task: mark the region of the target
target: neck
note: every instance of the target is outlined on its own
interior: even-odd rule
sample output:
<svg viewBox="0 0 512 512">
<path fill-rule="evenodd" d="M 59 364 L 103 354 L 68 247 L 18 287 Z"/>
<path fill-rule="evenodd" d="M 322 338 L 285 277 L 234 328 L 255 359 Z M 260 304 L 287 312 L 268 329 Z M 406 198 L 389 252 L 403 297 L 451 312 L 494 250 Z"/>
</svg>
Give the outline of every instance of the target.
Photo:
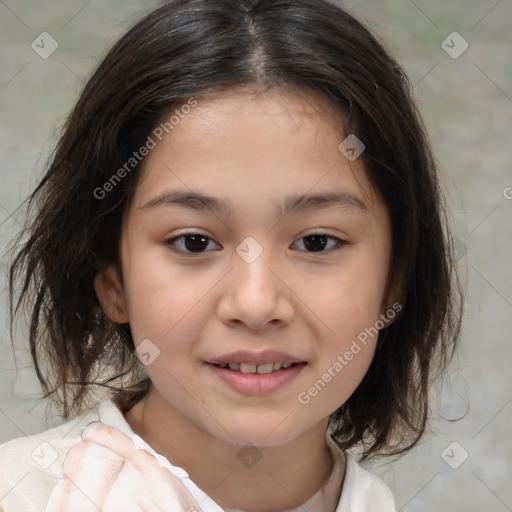
<svg viewBox="0 0 512 512">
<path fill-rule="evenodd" d="M 124 415 L 133 431 L 145 440 L 154 450 L 163 455 L 174 465 L 185 469 L 193 481 L 218 504 L 223 508 L 232 508 L 250 512 L 293 509 L 305 502 L 320 489 L 330 475 L 333 465 L 332 455 L 325 441 L 327 420 L 285 444 L 273 447 L 240 446 L 229 444 L 198 427 L 169 405 L 152 385 L 148 395 Z"/>
</svg>

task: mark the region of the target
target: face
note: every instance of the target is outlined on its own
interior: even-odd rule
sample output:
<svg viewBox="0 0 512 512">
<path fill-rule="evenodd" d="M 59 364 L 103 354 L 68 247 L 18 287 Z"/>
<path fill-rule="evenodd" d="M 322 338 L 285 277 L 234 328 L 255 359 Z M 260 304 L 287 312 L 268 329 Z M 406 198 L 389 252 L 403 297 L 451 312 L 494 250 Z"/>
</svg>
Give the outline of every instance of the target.
<svg viewBox="0 0 512 512">
<path fill-rule="evenodd" d="M 388 211 L 368 180 L 360 158 L 351 161 L 337 148 L 347 135 L 342 132 L 343 118 L 317 97 L 278 90 L 257 95 L 247 90 L 202 100 L 156 143 L 145 159 L 134 198 L 126 212 L 121 241 L 123 288 L 107 273 L 97 276 L 97 293 L 106 312 L 117 322 L 129 321 L 133 337 L 154 386 L 176 418 L 229 443 L 273 446 L 285 443 L 312 429 L 327 424 L 328 416 L 348 399 L 364 376 L 372 360 L 376 343 L 375 326 L 382 329 L 382 315 L 390 306 L 383 302 L 391 248 L 391 235 Z"/>
</svg>

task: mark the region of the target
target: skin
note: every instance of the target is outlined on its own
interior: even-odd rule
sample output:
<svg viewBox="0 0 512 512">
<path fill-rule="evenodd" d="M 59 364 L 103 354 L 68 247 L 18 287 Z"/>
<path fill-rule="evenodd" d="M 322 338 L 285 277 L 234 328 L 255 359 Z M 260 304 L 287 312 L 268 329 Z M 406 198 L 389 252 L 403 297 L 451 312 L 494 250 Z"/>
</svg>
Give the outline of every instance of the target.
<svg viewBox="0 0 512 512">
<path fill-rule="evenodd" d="M 143 449 L 137 449 L 132 441 L 119 430 L 99 422 L 93 422 L 84 428 L 80 441 L 73 445 L 66 456 L 63 467 L 63 476 L 54 488 L 49 499 L 44 512 L 69 512 L 70 510 L 84 512 L 117 512 L 121 510 L 125 512 L 200 512 L 200 507 L 177 477 L 166 468 L 158 463 L 154 457 Z"/>
<path fill-rule="evenodd" d="M 147 338 L 161 353 L 145 368 L 153 383 L 148 396 L 125 415 L 130 427 L 158 452 L 188 472 L 193 481 L 221 506 L 253 511 L 295 508 L 320 489 L 332 470 L 332 458 L 325 441 L 329 415 L 349 398 L 367 371 L 373 357 L 377 337 L 373 338 L 306 406 L 298 401 L 298 394 L 308 390 L 366 328 L 372 326 L 393 302 L 383 303 L 391 250 L 391 229 L 387 208 L 368 180 L 360 157 L 351 163 L 337 148 L 349 133 L 343 134 L 343 117 L 321 98 L 280 88 L 260 94 L 248 89 L 199 100 L 198 105 L 156 145 L 145 159 L 134 197 L 125 214 L 121 240 L 122 286 L 114 268 L 106 268 L 95 280 L 97 294 L 104 310 L 114 322 L 129 322 L 136 347 Z M 205 366 L 205 361 L 235 350 L 262 351 L 268 349 L 279 350 L 308 362 L 295 379 L 268 395 L 248 396 L 231 389 Z M 273 204 L 289 195 L 335 191 L 351 193 L 367 207 L 339 205 L 283 214 Z M 144 205 L 165 192 L 177 189 L 198 192 L 230 201 L 230 212 L 188 209 L 167 203 L 152 207 Z M 189 253 L 183 239 L 171 245 L 165 241 L 183 234 L 183 229 L 206 236 L 210 241 L 201 254 Z M 263 253 L 249 264 L 235 250 L 248 235 L 256 239 Z M 328 239 L 323 253 L 309 249 L 305 238 L 316 231 L 348 242 L 338 247 L 335 239 Z M 242 465 L 237 455 L 246 443 L 253 443 L 262 458 L 252 468 Z"/>
</svg>

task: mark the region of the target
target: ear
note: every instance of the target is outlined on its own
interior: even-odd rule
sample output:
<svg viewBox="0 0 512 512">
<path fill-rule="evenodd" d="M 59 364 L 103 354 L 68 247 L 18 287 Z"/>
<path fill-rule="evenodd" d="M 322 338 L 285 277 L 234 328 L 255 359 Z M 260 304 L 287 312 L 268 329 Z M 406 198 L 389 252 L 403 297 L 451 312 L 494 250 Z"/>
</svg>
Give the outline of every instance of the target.
<svg viewBox="0 0 512 512">
<path fill-rule="evenodd" d="M 96 275 L 94 281 L 94 285 L 97 297 L 103 310 L 108 317 L 115 323 L 121 324 L 129 322 L 127 311 L 122 285 L 119 278 L 118 273 L 113 266 L 108 266 Z"/>
<path fill-rule="evenodd" d="M 401 285 L 403 281 L 402 280 L 401 276 L 392 283 L 386 296 L 387 296 L 386 301 L 382 305 L 382 315 L 385 317 L 386 327 L 389 327 L 400 315 L 403 308 L 401 301 L 402 292 Z"/>
</svg>

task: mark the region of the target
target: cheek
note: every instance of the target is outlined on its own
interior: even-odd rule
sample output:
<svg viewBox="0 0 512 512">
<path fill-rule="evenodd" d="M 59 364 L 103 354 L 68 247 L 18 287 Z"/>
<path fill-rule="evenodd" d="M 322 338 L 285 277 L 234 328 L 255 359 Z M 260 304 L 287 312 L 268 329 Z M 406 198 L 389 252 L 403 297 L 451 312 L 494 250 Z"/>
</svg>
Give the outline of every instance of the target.
<svg viewBox="0 0 512 512">
<path fill-rule="evenodd" d="M 335 277 L 318 279 L 311 302 L 313 309 L 326 327 L 319 338 L 317 364 L 313 366 L 307 389 L 302 389 L 305 393 L 302 403 L 309 400 L 325 411 L 332 412 L 344 403 L 356 389 L 366 373 L 373 358 L 378 337 L 378 328 L 376 324 L 379 319 L 386 275 L 378 266 L 382 264 L 359 253 L 337 272 Z"/>
<path fill-rule="evenodd" d="M 304 406 L 312 406 L 320 412 L 317 416 L 326 416 L 332 413 L 346 402 L 357 388 L 367 372 L 372 360 L 374 352 L 374 346 L 365 346 L 357 342 L 353 345 L 350 345 L 346 351 L 338 351 L 336 356 L 326 362 L 307 388 L 303 389 L 297 396 L 298 402 Z"/>
<path fill-rule="evenodd" d="M 125 281 L 126 302 L 132 331 L 136 344 L 140 340 L 147 338 L 158 340 L 160 346 L 165 347 L 173 344 L 180 340 L 190 339 L 191 329 L 195 331 L 201 329 L 201 319 L 205 319 L 205 310 L 208 306 L 206 297 L 218 279 L 207 272 L 200 272 L 194 267 L 171 265 L 166 257 L 165 252 L 161 250 L 145 252 L 144 258 L 138 258 L 136 254 L 131 257 L 130 262 L 126 264 Z"/>
<path fill-rule="evenodd" d="M 376 264 L 361 258 L 360 262 L 355 262 L 339 268 L 336 272 L 317 280 L 310 298 L 311 308 L 326 325 L 333 341 L 340 340 L 345 342 L 350 338 L 356 337 L 362 330 L 373 325 L 379 317 L 384 289 L 385 279 L 376 270 Z"/>
<path fill-rule="evenodd" d="M 335 334 L 324 335 L 318 346 L 318 358 L 312 367 L 307 379 L 306 386 L 302 388 L 298 398 L 299 403 L 306 405 L 310 403 L 325 415 L 330 414 L 348 400 L 364 377 L 370 367 L 375 351 L 378 338 L 378 331 L 375 326 L 375 316 L 363 308 L 348 307 L 341 312 L 339 307 L 332 311 L 332 316 L 329 320 Z"/>
</svg>

